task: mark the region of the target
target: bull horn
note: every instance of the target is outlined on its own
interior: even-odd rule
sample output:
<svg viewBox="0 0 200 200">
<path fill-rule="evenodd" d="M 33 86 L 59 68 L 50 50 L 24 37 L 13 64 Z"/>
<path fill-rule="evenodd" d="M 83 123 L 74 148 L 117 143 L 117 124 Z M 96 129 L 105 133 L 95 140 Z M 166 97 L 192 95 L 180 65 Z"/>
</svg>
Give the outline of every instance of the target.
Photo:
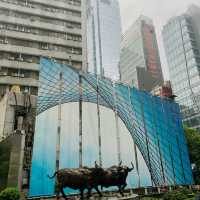
<svg viewBox="0 0 200 200">
<path fill-rule="evenodd" d="M 95 162 L 95 168 L 98 168 L 99 167 L 96 160 Z"/>
<path fill-rule="evenodd" d="M 131 165 L 134 170 L 134 165 L 132 161 L 131 164 Z"/>
</svg>

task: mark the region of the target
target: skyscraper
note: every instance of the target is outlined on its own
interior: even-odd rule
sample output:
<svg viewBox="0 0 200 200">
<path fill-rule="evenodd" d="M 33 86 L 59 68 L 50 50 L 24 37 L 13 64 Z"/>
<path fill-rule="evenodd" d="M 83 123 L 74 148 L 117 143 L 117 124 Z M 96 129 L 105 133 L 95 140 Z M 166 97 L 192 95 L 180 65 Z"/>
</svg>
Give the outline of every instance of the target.
<svg viewBox="0 0 200 200">
<path fill-rule="evenodd" d="M 115 80 L 119 80 L 119 67 L 120 51 L 121 29 L 120 13 L 118 0 L 88 0 L 87 3 L 87 62 L 89 72 L 104 76 L 111 79 Z"/>
<path fill-rule="evenodd" d="M 177 100 L 180 104 L 185 124 L 190 127 L 200 130 L 200 49 L 200 24 L 199 20 L 200 16 L 200 8 L 196 6 L 190 6 L 186 13 L 180 16 L 175 17 L 169 20 L 167 24 L 164 26 L 163 33 L 163 37 L 165 48 L 169 69 L 170 77 L 172 85 L 175 95 L 177 95 Z"/>
<path fill-rule="evenodd" d="M 28 91 L 32 94 L 37 94 L 39 66 L 38 63 L 40 57 L 50 57 L 62 63 L 71 63 L 75 68 L 80 69 L 82 65 L 82 40 L 81 21 L 82 23 L 81 14 L 81 0 L 9 0 L 0 0 L 0 95 L 3 95 L 7 90 L 22 91 Z"/>
<path fill-rule="evenodd" d="M 143 90 L 151 91 L 154 87 L 158 85 L 162 85 L 163 81 L 163 77 L 162 73 L 159 53 L 156 36 L 155 29 L 152 20 L 144 16 L 140 16 L 136 21 L 125 33 L 122 39 L 121 45 L 120 68 L 121 80 L 128 84 L 136 87 Z"/>
</svg>

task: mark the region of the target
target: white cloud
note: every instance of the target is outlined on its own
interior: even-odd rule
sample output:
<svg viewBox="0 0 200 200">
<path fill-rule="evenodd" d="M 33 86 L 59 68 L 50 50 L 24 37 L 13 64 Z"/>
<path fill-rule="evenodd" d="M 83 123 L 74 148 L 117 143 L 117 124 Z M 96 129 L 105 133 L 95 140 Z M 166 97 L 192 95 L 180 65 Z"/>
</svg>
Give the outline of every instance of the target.
<svg viewBox="0 0 200 200">
<path fill-rule="evenodd" d="M 163 71 L 164 75 L 166 79 L 169 79 L 168 70 L 162 39 L 162 35 L 161 34 L 162 28 L 166 23 L 168 19 L 172 17 L 180 14 L 184 12 L 190 4 L 195 4 L 200 6 L 200 0 L 119 0 L 120 4 L 121 13 L 122 21 L 122 27 L 124 32 L 141 14 L 149 17 L 153 19 L 156 29 L 158 40 L 160 52 Z"/>
</svg>

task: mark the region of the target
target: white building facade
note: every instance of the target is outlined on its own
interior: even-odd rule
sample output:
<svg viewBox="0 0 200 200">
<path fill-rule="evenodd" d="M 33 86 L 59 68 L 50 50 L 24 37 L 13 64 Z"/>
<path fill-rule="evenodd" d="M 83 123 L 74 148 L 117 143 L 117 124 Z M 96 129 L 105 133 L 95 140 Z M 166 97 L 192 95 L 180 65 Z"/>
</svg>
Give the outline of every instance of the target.
<svg viewBox="0 0 200 200">
<path fill-rule="evenodd" d="M 82 21 L 82 1 L 78 0 L 0 0 L 0 70 L 0 96 L 4 95 L 8 90 L 21 91 L 21 92 L 28 91 L 36 96 L 38 88 L 39 68 L 39 63 L 40 57 L 49 57 L 57 60 L 57 62 L 65 64 L 70 64 L 77 69 L 82 69 Z"/>
</svg>

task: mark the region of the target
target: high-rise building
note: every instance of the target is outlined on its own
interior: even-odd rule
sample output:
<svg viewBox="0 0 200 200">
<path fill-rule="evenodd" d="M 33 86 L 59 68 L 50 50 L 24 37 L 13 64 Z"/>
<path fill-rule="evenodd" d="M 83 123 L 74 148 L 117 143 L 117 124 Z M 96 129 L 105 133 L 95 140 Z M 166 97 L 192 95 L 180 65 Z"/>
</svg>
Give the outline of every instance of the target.
<svg viewBox="0 0 200 200">
<path fill-rule="evenodd" d="M 123 36 L 121 44 L 120 68 L 121 80 L 127 84 L 131 85 L 143 90 L 150 91 L 157 85 L 162 85 L 163 81 L 163 77 L 162 72 L 158 47 L 157 42 L 155 30 L 152 20 L 144 16 L 140 16 L 132 26 L 127 30 Z"/>
<path fill-rule="evenodd" d="M 32 94 L 37 94 L 39 67 L 38 63 L 40 57 L 50 57 L 62 63 L 71 63 L 75 68 L 80 69 L 82 65 L 82 35 L 81 24 L 82 20 L 81 15 L 81 0 L 0 0 L 0 95 L 3 95 L 7 90 L 20 91 L 28 91 Z"/>
<path fill-rule="evenodd" d="M 114 80 L 119 80 L 119 67 L 120 51 L 121 31 L 121 27 L 120 12 L 118 0 L 88 0 L 87 3 L 87 58 L 88 72 L 94 73 L 100 75 L 110 78 Z"/>
<path fill-rule="evenodd" d="M 183 118 L 184 123 L 188 126 L 200 130 L 200 24 L 199 20 L 200 16 L 200 8 L 196 6 L 191 6 L 185 14 L 172 18 L 168 22 L 164 27 L 163 32 L 163 37 L 165 48 L 169 69 L 170 77 L 172 85 L 173 90 L 181 107 Z"/>
</svg>

